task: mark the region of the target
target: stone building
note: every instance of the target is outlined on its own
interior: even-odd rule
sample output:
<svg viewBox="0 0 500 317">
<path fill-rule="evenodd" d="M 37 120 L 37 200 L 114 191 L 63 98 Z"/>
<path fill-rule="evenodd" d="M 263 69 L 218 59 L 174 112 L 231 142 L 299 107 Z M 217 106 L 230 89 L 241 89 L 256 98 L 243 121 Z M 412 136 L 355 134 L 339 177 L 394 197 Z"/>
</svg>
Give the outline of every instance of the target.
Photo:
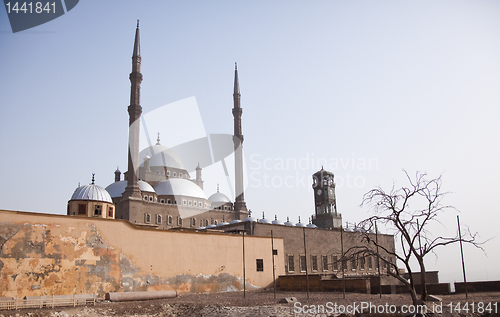
<svg viewBox="0 0 500 317">
<path fill-rule="evenodd" d="M 67 205 L 67 215 L 91 217 L 104 218 L 108 218 L 115 219 L 115 206 L 108 192 L 101 187 L 95 184 L 95 180 L 93 175 L 91 184 L 78 187 L 75 191 Z"/>
<path fill-rule="evenodd" d="M 130 75 L 131 87 L 130 104 L 128 108 L 129 116 L 129 139 L 128 170 L 124 174 L 123 181 L 119 168 L 115 172 L 115 182 L 106 187 L 108 203 L 114 204 L 115 211 L 114 218 L 127 220 L 137 225 L 165 229 L 181 227 L 186 228 L 202 228 L 215 226 L 219 224 L 247 218 L 249 214 L 244 198 L 243 187 L 243 165 L 242 148 L 243 140 L 241 120 L 242 112 L 240 101 L 241 97 L 238 76 L 238 71 L 235 66 L 233 98 L 234 102 L 233 112 L 234 120 L 235 189 L 236 197 L 234 202 L 218 190 L 208 198 L 203 189 L 202 168 L 198 165 L 195 170 L 196 175 L 193 180 L 180 157 L 171 149 L 161 144 L 159 133 L 156 144 L 143 148 L 139 153 L 139 131 L 142 108 L 140 104 L 140 92 L 142 79 L 141 66 L 139 24 L 137 24 L 132 59 L 132 71 Z M 68 202 L 68 207 L 72 210 L 68 215 L 97 217 L 91 211 L 85 214 L 72 211 L 76 202 L 73 198 Z"/>
<path fill-rule="evenodd" d="M 284 253 L 276 255 L 284 262 L 283 272 L 287 275 L 302 275 L 306 272 L 337 277 L 341 274 L 354 277 L 375 275 L 378 271 L 376 258 L 368 256 L 352 259 L 345 263 L 339 262 L 344 250 L 363 243 L 359 232 L 354 229 L 342 227 L 342 215 L 337 211 L 334 174 L 322 168 L 312 176 L 312 184 L 314 195 L 314 212 L 308 224 L 300 221 L 294 225 L 288 218 L 286 222 L 278 220 L 258 219 L 251 217 L 244 200 L 243 181 L 243 165 L 242 146 L 243 142 L 241 98 L 237 68 L 235 68 L 233 97 L 234 105 L 232 111 L 234 119 L 235 197 L 234 202 L 219 190 L 208 197 L 203 189 L 202 168 L 198 165 L 195 170 L 196 176 L 192 178 L 179 156 L 171 149 L 161 144 L 159 134 L 156 143 L 139 151 L 139 128 L 142 109 L 140 102 L 140 87 L 142 80 L 139 29 L 137 24 L 132 60 L 131 87 L 130 104 L 128 108 L 129 116 L 129 138 L 128 169 L 123 180 L 119 168 L 115 172 L 115 181 L 104 189 L 100 188 L 101 199 L 87 199 L 78 193 L 89 186 L 98 187 L 93 180 L 91 185 L 77 188 L 72 198 L 68 203 L 68 215 L 122 219 L 138 226 L 160 229 L 191 229 L 196 232 L 212 232 L 216 230 L 227 235 L 244 233 L 251 236 L 270 237 L 272 232 L 274 237 L 283 239 Z M 378 238 L 384 245 L 387 250 L 394 250 L 394 237 L 390 235 L 378 234 Z M 97 211 L 99 204 L 107 213 Z M 387 255 L 388 263 L 396 260 Z"/>
</svg>

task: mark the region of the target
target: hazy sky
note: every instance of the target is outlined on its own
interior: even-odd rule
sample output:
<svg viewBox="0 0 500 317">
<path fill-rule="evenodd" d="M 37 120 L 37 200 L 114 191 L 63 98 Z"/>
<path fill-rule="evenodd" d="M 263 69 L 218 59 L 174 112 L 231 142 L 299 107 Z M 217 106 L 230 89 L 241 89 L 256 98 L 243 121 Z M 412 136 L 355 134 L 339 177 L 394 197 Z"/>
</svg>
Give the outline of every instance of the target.
<svg viewBox="0 0 500 317">
<path fill-rule="evenodd" d="M 195 96 L 205 133 L 233 134 L 232 101 L 234 62 L 238 62 L 243 113 L 243 131 L 248 186 L 244 195 L 248 206 L 259 218 L 264 210 L 266 217 L 306 221 L 314 212 L 311 175 L 323 166 L 336 174 L 337 204 L 345 222 L 357 222 L 370 215 L 367 209 L 359 207 L 363 193 L 378 185 L 387 188 L 404 184 L 403 167 L 411 174 L 423 170 L 433 177 L 443 174 L 443 190 L 452 192 L 445 201 L 460 210 L 461 221 L 485 239 L 492 238 L 485 246 L 486 254 L 467 245 L 464 249 L 469 280 L 500 279 L 497 228 L 500 222 L 500 208 L 497 200 L 500 156 L 500 1 L 291 1 L 97 1 L 85 0 L 62 17 L 32 29 L 12 34 L 5 9 L 0 9 L 1 105 L 0 143 L 1 157 L 0 208 L 60 214 L 65 214 L 67 203 L 79 182 L 86 184 L 96 172 L 96 183 L 104 187 L 113 182 L 116 167 L 126 171 L 131 60 L 136 20 L 140 19 L 143 84 L 140 98 L 144 114 L 182 99 Z M 459 247 L 454 245 L 437 251 L 438 258 L 429 257 L 426 263 L 429 270 L 439 270 L 442 282 L 462 281 Z M 432 227 L 434 234 L 455 235 L 457 211 L 451 211 L 441 218 L 443 224 Z M 200 129 L 200 117 L 174 114 L 165 121 L 166 126 L 183 124 L 187 129 Z M 221 180 L 209 179 L 210 171 L 204 171 L 206 195 L 212 194 Z M 161 135 L 165 143 L 177 136 Z M 230 195 L 228 187 L 221 184 L 221 190 Z"/>
</svg>

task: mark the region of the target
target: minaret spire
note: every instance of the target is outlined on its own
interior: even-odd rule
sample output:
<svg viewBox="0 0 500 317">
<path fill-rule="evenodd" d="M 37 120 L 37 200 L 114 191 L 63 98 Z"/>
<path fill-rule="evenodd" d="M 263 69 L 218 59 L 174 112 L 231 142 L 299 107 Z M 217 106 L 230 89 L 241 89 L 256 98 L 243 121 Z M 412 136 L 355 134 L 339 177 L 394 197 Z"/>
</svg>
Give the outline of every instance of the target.
<svg viewBox="0 0 500 317">
<path fill-rule="evenodd" d="M 247 208 L 244 199 L 243 165 L 243 153 L 242 155 L 243 138 L 241 122 L 242 110 L 240 102 L 241 96 L 240 92 L 238 74 L 237 65 L 235 62 L 235 68 L 234 89 L 233 96 L 234 106 L 232 110 L 234 121 L 234 134 L 233 138 L 235 153 L 235 194 L 236 198 L 235 200 L 234 209 L 237 214 L 237 220 L 239 217 L 241 212 L 247 212 Z"/>
<path fill-rule="evenodd" d="M 240 95 L 239 83 L 238 76 L 237 68 L 237 64 L 235 61 L 235 70 L 234 87 L 234 94 L 236 95 Z"/>
<path fill-rule="evenodd" d="M 139 20 L 137 20 L 137 24 L 135 38 L 133 54 L 133 58 L 135 57 L 139 57 L 140 59 L 140 44 L 139 27 Z"/>
<path fill-rule="evenodd" d="M 122 196 L 125 200 L 132 197 L 140 199 L 141 198 L 141 194 L 138 183 L 137 173 L 139 165 L 139 143 L 140 117 L 142 112 L 142 108 L 140 104 L 140 88 L 143 77 L 141 73 L 140 39 L 139 30 L 139 21 L 138 19 L 136 29 L 133 53 L 132 58 L 132 71 L 129 77 L 131 84 L 130 104 L 128 108 L 129 118 L 129 146 L 128 161 L 127 186 Z"/>
</svg>

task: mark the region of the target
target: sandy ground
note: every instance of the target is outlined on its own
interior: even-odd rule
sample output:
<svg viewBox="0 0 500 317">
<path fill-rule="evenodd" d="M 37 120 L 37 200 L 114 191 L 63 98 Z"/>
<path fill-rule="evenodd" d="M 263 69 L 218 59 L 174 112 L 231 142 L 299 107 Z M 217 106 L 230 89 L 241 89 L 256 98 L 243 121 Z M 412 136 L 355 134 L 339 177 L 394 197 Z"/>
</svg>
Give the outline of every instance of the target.
<svg viewBox="0 0 500 317">
<path fill-rule="evenodd" d="M 372 311 L 389 312 L 389 314 L 378 314 L 374 316 L 405 316 L 405 314 L 392 312 L 415 308 L 404 305 L 412 305 L 409 295 L 378 295 L 347 293 L 345 300 L 342 293 L 330 292 L 311 292 L 308 300 L 306 293 L 296 292 L 278 292 L 275 300 L 273 292 L 246 292 L 246 298 L 243 297 L 243 292 L 234 292 L 214 294 L 188 294 L 169 299 L 129 302 L 99 302 L 94 306 L 67 307 L 34 309 L 26 309 L 14 311 L 0 311 L 0 317 L 13 316 L 19 317 L 30 316 L 90 317 L 105 316 L 193 316 L 247 316 L 256 317 L 273 316 L 277 317 L 292 316 L 367 316 L 371 316 L 359 313 L 362 307 L 371 305 Z M 500 316 L 500 293 L 477 293 L 469 295 L 469 299 L 465 300 L 465 294 L 443 295 L 441 303 L 428 303 L 428 316 Z M 297 303 L 281 304 L 277 302 L 284 297 L 293 297 L 297 298 Z"/>
</svg>

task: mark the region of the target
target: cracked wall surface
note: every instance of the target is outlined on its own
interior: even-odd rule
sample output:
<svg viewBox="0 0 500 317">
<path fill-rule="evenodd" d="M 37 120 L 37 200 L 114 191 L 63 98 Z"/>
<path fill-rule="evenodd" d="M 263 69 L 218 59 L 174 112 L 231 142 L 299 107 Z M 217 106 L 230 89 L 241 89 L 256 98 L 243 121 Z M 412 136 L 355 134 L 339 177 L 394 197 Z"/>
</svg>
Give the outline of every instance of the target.
<svg viewBox="0 0 500 317">
<path fill-rule="evenodd" d="M 8 211 L 0 211 L 0 297 L 17 296 L 64 295 L 92 293 L 102 297 L 107 292 L 175 290 L 180 293 L 193 292 L 198 293 L 235 291 L 243 288 L 242 236 L 236 235 L 171 231 L 139 228 L 125 221 Z M 271 242 L 269 238 L 245 236 L 246 278 L 247 288 L 267 287 L 273 283 Z M 284 257 L 276 256 L 276 277 L 284 273 Z M 283 255 L 283 239 L 274 238 L 274 248 Z M 264 259 L 264 272 L 256 272 L 256 259 Z"/>
</svg>

